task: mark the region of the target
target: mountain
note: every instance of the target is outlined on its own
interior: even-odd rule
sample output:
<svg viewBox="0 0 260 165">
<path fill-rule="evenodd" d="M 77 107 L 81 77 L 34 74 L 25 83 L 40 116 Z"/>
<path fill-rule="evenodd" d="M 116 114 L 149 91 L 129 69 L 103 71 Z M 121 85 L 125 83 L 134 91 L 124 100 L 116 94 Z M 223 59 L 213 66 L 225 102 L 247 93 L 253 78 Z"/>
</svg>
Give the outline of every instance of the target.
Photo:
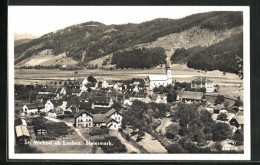
<svg viewBox="0 0 260 165">
<path fill-rule="evenodd" d="M 38 58 L 42 58 L 43 51 L 50 50 L 51 54 L 44 54 L 46 59 L 49 59 L 62 54 L 63 59 L 69 58 L 74 61 L 72 65 L 78 64 L 85 65 L 106 56 L 110 56 L 119 51 L 131 51 L 132 49 L 143 48 L 141 47 L 149 48 L 160 47 L 164 49 L 168 60 L 169 60 L 176 49 L 181 48 L 185 48 L 185 49 L 196 46 L 200 46 L 207 47 L 211 45 L 227 39 L 237 34 L 242 33 L 243 17 L 242 12 L 209 12 L 207 13 L 201 13 L 188 16 L 181 19 L 171 19 L 161 18 L 137 24 L 107 25 L 97 22 L 88 22 L 71 26 L 42 36 L 27 43 L 15 46 L 15 64 L 19 66 L 28 65 L 34 65 L 31 61 Z M 131 56 L 131 52 L 127 54 Z M 62 62 L 58 64 L 63 64 Z"/>
<path fill-rule="evenodd" d="M 17 39 L 19 40 L 14 40 L 14 46 L 16 47 L 22 44 L 27 43 L 33 39 Z"/>
<path fill-rule="evenodd" d="M 16 33 L 14 33 L 14 40 L 30 39 L 35 39 L 40 37 L 38 36 L 37 36 L 27 33 L 20 34 Z"/>
</svg>

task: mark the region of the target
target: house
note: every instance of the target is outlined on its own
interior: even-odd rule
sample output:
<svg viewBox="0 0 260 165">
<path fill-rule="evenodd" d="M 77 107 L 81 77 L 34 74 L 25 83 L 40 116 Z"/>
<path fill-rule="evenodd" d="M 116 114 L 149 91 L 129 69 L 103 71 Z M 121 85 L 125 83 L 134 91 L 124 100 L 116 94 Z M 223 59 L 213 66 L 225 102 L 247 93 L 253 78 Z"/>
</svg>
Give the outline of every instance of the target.
<svg viewBox="0 0 260 165">
<path fill-rule="evenodd" d="M 111 110 L 104 114 L 92 114 L 87 112 L 86 110 L 82 110 L 75 114 L 74 117 L 75 117 L 74 124 L 75 127 L 96 127 L 107 128 L 116 130 L 121 129 L 123 116 L 118 112 L 114 109 L 111 109 Z"/>
<path fill-rule="evenodd" d="M 177 99 L 175 100 L 180 100 L 185 102 L 188 103 L 197 102 L 201 102 L 203 97 L 203 92 L 195 92 L 189 91 L 185 91 L 183 92 L 179 92 L 181 93 L 177 94 Z"/>
<path fill-rule="evenodd" d="M 92 82 L 94 83 L 89 83 L 84 86 L 88 89 L 89 88 L 93 90 L 98 88 L 98 83 L 96 82 Z"/>
<path fill-rule="evenodd" d="M 73 95 L 80 96 L 82 92 L 82 90 L 80 89 L 73 89 L 71 93 Z"/>
<path fill-rule="evenodd" d="M 162 103 L 167 104 L 167 96 L 163 94 L 154 94 L 153 96 L 152 94 L 151 101 L 157 103 Z"/>
<path fill-rule="evenodd" d="M 213 81 L 212 81 L 205 77 L 199 77 L 191 81 L 191 88 L 197 88 L 195 89 L 205 88 L 206 90 L 206 92 L 214 92 Z"/>
<path fill-rule="evenodd" d="M 51 109 L 50 109 L 47 114 L 47 116 L 53 118 L 57 118 L 57 116 L 62 115 L 64 111 L 63 110 Z"/>
<path fill-rule="evenodd" d="M 29 115 L 33 115 L 38 113 L 38 106 L 35 104 L 30 104 L 28 105 L 24 105 L 23 108 L 23 113 Z"/>
<path fill-rule="evenodd" d="M 239 129 L 243 129 L 244 125 L 244 120 L 243 116 L 236 116 L 232 118 L 229 120 L 230 125 L 234 125 Z"/>
<path fill-rule="evenodd" d="M 19 118 L 15 120 L 15 126 L 22 125 L 27 126 L 27 122 L 23 119 Z"/>
<path fill-rule="evenodd" d="M 62 96 L 66 95 L 66 91 L 65 88 L 61 87 L 59 89 L 58 87 L 55 93 L 59 95 L 59 96 L 62 95 Z"/>
<path fill-rule="evenodd" d="M 45 102 L 45 108 L 41 110 L 41 112 L 45 112 L 46 113 L 50 111 L 52 109 L 54 109 L 54 105 L 50 100 L 47 100 L 46 104 Z"/>
<path fill-rule="evenodd" d="M 123 90 L 123 83 L 117 83 L 113 86 L 114 90 L 121 91 Z"/>
<path fill-rule="evenodd" d="M 103 80 L 102 87 L 103 88 L 113 88 L 114 84 L 111 80 L 105 80 L 104 82 Z"/>
<path fill-rule="evenodd" d="M 219 114 L 221 110 L 223 110 L 225 107 L 221 104 L 217 104 L 214 108 L 214 113 L 215 113 Z"/>
<path fill-rule="evenodd" d="M 96 108 L 111 108 L 112 104 L 113 106 L 113 101 L 111 97 L 101 96 L 97 97 L 93 97 L 92 99 L 93 107 Z"/>
<path fill-rule="evenodd" d="M 74 115 L 74 126 L 77 127 L 93 127 L 93 115 L 88 112 L 85 110 L 81 110 L 75 114 Z"/>
<path fill-rule="evenodd" d="M 151 101 L 149 97 L 148 98 L 148 93 L 138 92 L 132 92 L 132 94 L 131 94 L 129 99 L 131 103 L 132 102 L 135 100 L 138 100 L 143 102 L 148 103 Z"/>
<path fill-rule="evenodd" d="M 30 136 L 29 132 L 27 128 L 27 126 L 23 125 L 18 125 L 16 126 L 15 127 L 16 139 L 18 143 L 24 144 L 30 140 Z"/>
<path fill-rule="evenodd" d="M 167 64 L 165 68 L 166 70 L 166 75 L 149 75 L 148 77 L 149 87 L 153 89 L 153 88 L 161 86 L 161 85 L 165 87 L 166 86 L 170 84 L 172 84 L 172 80 L 171 71 L 170 67 Z"/>
</svg>

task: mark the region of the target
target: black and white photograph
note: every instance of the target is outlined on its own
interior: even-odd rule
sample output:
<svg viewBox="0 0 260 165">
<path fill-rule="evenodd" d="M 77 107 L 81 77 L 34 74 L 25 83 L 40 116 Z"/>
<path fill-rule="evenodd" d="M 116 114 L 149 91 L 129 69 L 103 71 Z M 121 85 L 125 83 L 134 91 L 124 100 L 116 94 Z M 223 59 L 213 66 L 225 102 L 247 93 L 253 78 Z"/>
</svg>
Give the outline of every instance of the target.
<svg viewBox="0 0 260 165">
<path fill-rule="evenodd" d="M 8 128 L 9 138 L 8 147 L 10 159 L 72 159 L 95 160 L 106 159 L 135 160 L 249 160 L 251 155 L 250 144 L 250 70 L 249 7 L 243 6 L 8 6 L 8 69 L 9 91 Z"/>
</svg>

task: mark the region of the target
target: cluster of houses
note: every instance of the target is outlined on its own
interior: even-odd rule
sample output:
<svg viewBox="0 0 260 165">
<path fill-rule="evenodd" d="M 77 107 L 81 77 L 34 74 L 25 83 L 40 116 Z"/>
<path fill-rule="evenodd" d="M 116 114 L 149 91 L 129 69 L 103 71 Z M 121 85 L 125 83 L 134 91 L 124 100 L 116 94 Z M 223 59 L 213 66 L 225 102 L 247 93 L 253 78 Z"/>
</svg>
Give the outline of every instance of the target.
<svg viewBox="0 0 260 165">
<path fill-rule="evenodd" d="M 238 134 L 242 136 L 243 136 L 244 123 L 244 119 L 243 112 L 244 110 L 242 106 L 238 107 L 237 106 L 225 107 L 221 104 L 217 104 L 216 107 L 210 104 L 208 105 L 200 105 L 197 110 L 199 112 L 203 110 L 206 110 L 211 113 L 211 118 L 217 123 L 219 122 L 228 124 L 229 125 L 231 130 L 232 130 L 232 134 Z M 221 116 L 222 114 L 222 118 Z"/>
</svg>

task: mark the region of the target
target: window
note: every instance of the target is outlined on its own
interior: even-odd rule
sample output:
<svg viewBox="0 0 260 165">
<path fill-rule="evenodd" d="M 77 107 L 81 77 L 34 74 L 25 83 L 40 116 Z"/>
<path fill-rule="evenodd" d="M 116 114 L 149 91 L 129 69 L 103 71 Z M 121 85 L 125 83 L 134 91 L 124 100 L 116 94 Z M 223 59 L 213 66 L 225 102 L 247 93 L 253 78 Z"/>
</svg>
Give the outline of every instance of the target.
<svg viewBox="0 0 260 165">
<path fill-rule="evenodd" d="M 115 117 L 115 120 L 117 120 L 117 117 Z"/>
</svg>

